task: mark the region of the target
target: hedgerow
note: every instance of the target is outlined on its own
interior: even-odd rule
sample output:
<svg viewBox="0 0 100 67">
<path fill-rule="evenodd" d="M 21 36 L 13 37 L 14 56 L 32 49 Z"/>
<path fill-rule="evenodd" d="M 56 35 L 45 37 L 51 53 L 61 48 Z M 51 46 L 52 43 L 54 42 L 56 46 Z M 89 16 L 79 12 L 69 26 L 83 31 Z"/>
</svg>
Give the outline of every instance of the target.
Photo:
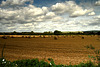
<svg viewBox="0 0 100 67">
<path fill-rule="evenodd" d="M 51 58 L 47 59 L 51 62 L 50 63 L 46 62 L 43 60 L 39 61 L 38 59 L 33 59 L 19 60 L 11 62 L 6 60 L 7 59 L 1 58 L 0 59 L 0 67 L 100 67 L 100 64 L 96 65 L 90 61 L 86 63 L 81 63 L 77 65 L 70 65 L 72 64 L 68 65 L 56 65 L 53 60 L 53 59 Z"/>
</svg>

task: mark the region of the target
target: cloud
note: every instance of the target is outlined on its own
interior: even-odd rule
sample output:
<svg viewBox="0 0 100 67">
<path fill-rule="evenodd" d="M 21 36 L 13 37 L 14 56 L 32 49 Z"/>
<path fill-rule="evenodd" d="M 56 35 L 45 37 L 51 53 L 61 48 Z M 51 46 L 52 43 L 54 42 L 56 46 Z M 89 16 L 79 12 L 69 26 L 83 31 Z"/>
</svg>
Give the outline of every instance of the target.
<svg viewBox="0 0 100 67">
<path fill-rule="evenodd" d="M 93 10 L 89 10 L 85 9 L 86 10 L 81 10 L 75 11 L 69 16 L 74 17 L 75 17 L 84 15 L 92 11 Z"/>
<path fill-rule="evenodd" d="M 2 1 L 1 7 L 2 6 L 12 6 L 23 5 L 27 2 L 30 2 L 30 4 L 33 4 L 33 0 L 5 0 L 7 1 Z"/>
<path fill-rule="evenodd" d="M 60 3 L 57 3 L 53 5 L 50 7 L 44 7 L 46 6 L 41 7 L 37 7 L 31 4 L 27 4 L 26 6 L 26 2 L 28 1 L 28 2 L 32 1 L 30 0 L 20 0 L 24 2 L 21 2 L 19 4 L 19 0 L 9 0 L 2 2 L 2 3 L 0 7 L 0 31 L 12 31 L 16 30 L 17 31 L 43 31 L 41 32 L 46 31 L 63 30 L 88 30 L 93 28 L 95 29 L 100 29 L 99 25 L 100 25 L 98 21 L 100 21 L 99 19 L 100 19 L 99 13 L 98 16 L 94 14 L 96 13 L 97 14 L 96 10 L 94 9 L 96 11 L 93 11 L 93 9 L 86 9 L 84 6 L 84 8 L 81 6 L 77 4 L 73 1 L 68 1 Z M 14 3 L 13 1 L 18 1 Z M 11 6 L 9 7 L 4 7 L 6 6 Z M 71 18 L 71 17 L 75 17 L 76 18 Z M 86 15 L 90 15 L 90 16 L 88 16 Z M 95 15 L 93 16 L 91 16 L 91 15 Z M 99 12 L 99 10 L 97 11 Z M 95 28 L 94 27 L 95 25 Z"/>
<path fill-rule="evenodd" d="M 84 18 L 85 19 L 79 20 L 81 23 L 82 26 L 90 27 L 92 29 L 93 28 L 96 27 L 95 29 L 97 29 L 100 28 L 100 22 L 99 21 L 100 21 L 100 15 L 97 15 L 97 16 L 92 16 L 91 18 L 90 17 L 89 18 L 87 17 L 87 19 Z M 97 28 L 97 27 L 99 27 Z"/>
<path fill-rule="evenodd" d="M 52 12 L 47 8 L 49 7 L 43 7 L 39 8 L 41 7 L 36 7 L 33 5 L 30 4 L 24 7 L 25 6 L 19 6 L 19 8 L 17 9 L 10 7 L 11 8 L 7 8 L 3 9 L 5 8 L 0 8 L 0 21 L 2 24 L 6 24 L 17 23 L 22 24 L 35 22 L 39 22 L 52 21 L 57 21 L 63 19 L 61 17 L 57 15 L 53 12 Z"/>
<path fill-rule="evenodd" d="M 81 16 L 93 11 L 93 9 L 84 9 L 80 6 L 78 5 L 73 1 L 67 1 L 64 3 L 56 3 L 56 4 L 51 6 L 52 11 L 58 14 L 60 14 L 69 13 L 71 17 L 74 17 Z"/>
<path fill-rule="evenodd" d="M 63 13 L 67 10 L 64 9 L 67 9 L 65 4 L 63 3 L 56 3 L 56 4 L 51 6 L 52 11 L 58 13 Z"/>
<path fill-rule="evenodd" d="M 100 19 L 100 15 L 96 16 L 93 18 L 97 19 Z"/>
<path fill-rule="evenodd" d="M 90 16 L 95 15 L 95 12 L 92 12 L 88 14 Z"/>
<path fill-rule="evenodd" d="M 45 16 L 45 18 L 50 19 L 55 16 L 55 13 L 53 12 L 48 12 Z"/>
<path fill-rule="evenodd" d="M 100 6 L 100 0 L 98 1 L 96 1 L 95 4 L 96 6 Z"/>
</svg>

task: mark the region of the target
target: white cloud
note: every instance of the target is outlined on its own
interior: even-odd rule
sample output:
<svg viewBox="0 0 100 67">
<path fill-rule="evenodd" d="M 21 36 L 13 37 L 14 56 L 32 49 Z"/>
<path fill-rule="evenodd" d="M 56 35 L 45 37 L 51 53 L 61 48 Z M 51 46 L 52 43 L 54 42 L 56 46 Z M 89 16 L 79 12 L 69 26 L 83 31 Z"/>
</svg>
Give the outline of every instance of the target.
<svg viewBox="0 0 100 67">
<path fill-rule="evenodd" d="M 92 12 L 88 14 L 89 16 L 94 15 L 95 15 L 95 12 Z"/>
<path fill-rule="evenodd" d="M 7 1 L 2 1 L 1 7 L 2 6 L 10 6 L 19 5 L 23 5 L 27 2 L 30 2 L 32 5 L 33 1 L 34 0 L 5 0 Z"/>
<path fill-rule="evenodd" d="M 0 7 L 0 31 L 14 31 L 12 30 L 20 31 L 31 31 L 29 30 L 38 31 L 36 30 L 41 31 L 46 31 L 63 30 L 85 30 L 83 29 L 88 30 L 90 28 L 97 29 L 97 28 L 100 29 L 100 25 L 99 20 L 100 22 L 100 15 L 96 16 L 94 11 L 91 9 L 86 9 L 81 6 L 77 5 L 75 2 L 71 1 L 67 1 L 63 3 L 55 3 L 57 4 L 50 6 L 52 7 L 37 7 L 31 4 L 26 5 L 25 4 L 26 1 L 30 1 L 32 0 L 21 0 L 25 2 L 18 3 L 19 1 L 20 0 L 16 0 L 14 1 L 18 1 L 14 3 L 13 0 L 12 1 L 11 3 L 11 0 L 8 0 L 3 3 L 2 1 L 2 7 Z M 16 7 L 19 7 L 15 9 L 16 8 L 11 7 L 7 8 L 7 7 L 5 9 L 5 5 L 6 6 L 8 5 Z M 86 14 L 91 15 L 95 15 L 93 16 L 81 16 Z M 19 5 L 24 5 L 26 6 L 17 6 Z M 76 17 L 74 18 L 70 18 L 72 17 Z M 10 2 L 11 4 L 7 3 Z M 70 15 L 71 17 L 69 17 Z M 78 16 L 80 17 L 77 17 Z M 94 18 L 91 18 L 92 17 Z M 94 27 L 95 25 L 95 28 Z"/>
<path fill-rule="evenodd" d="M 77 16 L 81 16 L 93 11 L 92 9 L 84 9 L 80 6 L 78 5 L 73 1 L 67 1 L 64 3 L 56 3 L 56 4 L 51 6 L 52 11 L 58 14 L 69 13 L 71 15 L 69 16 L 75 17 Z"/>
<path fill-rule="evenodd" d="M 55 13 L 53 12 L 48 12 L 46 15 L 46 16 L 51 17 L 55 16 Z"/>
<path fill-rule="evenodd" d="M 92 11 L 93 10 L 89 10 L 85 9 L 86 10 L 81 10 L 75 11 L 69 16 L 75 17 L 84 15 Z"/>
<path fill-rule="evenodd" d="M 63 19 L 61 17 L 57 15 L 53 12 L 52 12 L 47 8 L 49 7 L 45 7 L 39 8 L 41 7 L 35 7 L 35 6 L 30 4 L 30 5 L 25 6 L 27 7 L 20 6 L 19 9 L 15 9 L 11 7 L 12 8 L 5 8 L 7 9 L 0 8 L 0 14 L 1 12 L 0 17 L 0 21 L 2 24 L 15 23 L 23 24 L 27 23 L 36 22 L 51 21 L 57 21 Z M 58 20 L 55 19 L 59 18 L 58 19 Z"/>
<path fill-rule="evenodd" d="M 27 26 L 31 26 L 33 24 L 31 23 L 28 23 L 23 25 Z"/>
<path fill-rule="evenodd" d="M 65 4 L 63 3 L 56 3 L 56 4 L 51 6 L 52 11 L 58 13 L 63 13 L 67 10 L 64 9 L 67 9 Z"/>
<path fill-rule="evenodd" d="M 95 4 L 96 6 L 100 6 L 100 0 L 98 1 L 96 1 Z"/>
<path fill-rule="evenodd" d="M 52 18 L 52 21 L 61 21 L 63 18 L 59 16 L 55 16 L 57 17 Z"/>
</svg>

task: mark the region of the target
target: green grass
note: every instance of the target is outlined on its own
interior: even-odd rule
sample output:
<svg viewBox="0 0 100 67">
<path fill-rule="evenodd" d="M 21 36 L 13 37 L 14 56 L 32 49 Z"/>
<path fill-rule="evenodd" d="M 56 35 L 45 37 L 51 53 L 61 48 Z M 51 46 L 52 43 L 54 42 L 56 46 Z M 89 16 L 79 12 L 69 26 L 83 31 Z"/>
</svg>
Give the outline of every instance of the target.
<svg viewBox="0 0 100 67">
<path fill-rule="evenodd" d="M 100 64 L 96 65 L 90 61 L 86 63 L 81 63 L 77 65 L 70 65 L 72 64 L 68 65 L 56 65 L 53 60 L 53 59 L 51 58 L 47 59 L 51 62 L 50 63 L 46 62 L 43 60 L 39 61 L 38 59 L 30 59 L 32 60 L 28 59 L 24 60 L 19 60 L 11 62 L 6 60 L 7 59 L 1 58 L 0 59 L 0 67 L 100 67 Z"/>
<path fill-rule="evenodd" d="M 89 45 L 84 46 L 88 49 L 88 48 L 91 49 L 95 49 L 95 46 L 94 48 L 91 44 Z"/>
</svg>

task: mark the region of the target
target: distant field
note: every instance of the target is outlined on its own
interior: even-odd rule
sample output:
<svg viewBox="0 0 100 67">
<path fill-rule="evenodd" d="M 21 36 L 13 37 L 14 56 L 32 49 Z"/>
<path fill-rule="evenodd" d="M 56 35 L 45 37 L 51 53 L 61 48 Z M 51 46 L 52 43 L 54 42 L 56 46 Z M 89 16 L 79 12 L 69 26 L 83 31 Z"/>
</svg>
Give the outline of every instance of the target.
<svg viewBox="0 0 100 67">
<path fill-rule="evenodd" d="M 98 36 L 83 35 L 65 36 L 58 36 L 57 40 L 54 39 L 54 34 L 53 36 L 49 35 L 50 36 L 46 35 L 44 39 L 44 36 L 35 35 L 29 37 L 32 37 L 30 38 L 25 38 L 30 36 L 26 35 L 25 34 L 23 38 L 22 37 L 23 35 L 12 35 L 8 36 L 7 34 L 8 38 L 6 39 L 0 38 L 0 53 L 2 50 L 2 48 L 5 43 L 6 43 L 6 47 L 4 51 L 4 55 L 6 59 L 12 61 L 22 59 L 28 59 L 37 58 L 41 59 L 39 60 L 44 59 L 46 62 L 48 58 L 53 58 L 56 64 L 70 64 L 71 61 L 71 64 L 77 64 L 84 61 L 85 63 L 88 59 L 89 61 L 88 56 L 89 55 L 94 55 L 94 52 L 91 50 L 84 47 L 84 46 L 92 44 L 90 45 L 93 45 L 96 49 L 100 49 L 100 39 L 98 39 Z M 0 35 L 1 38 L 4 35 Z M 15 38 L 10 38 L 12 37 L 17 37 Z M 84 39 L 81 38 L 84 37 Z M 0 54 L 1 56 L 1 52 Z"/>
</svg>

